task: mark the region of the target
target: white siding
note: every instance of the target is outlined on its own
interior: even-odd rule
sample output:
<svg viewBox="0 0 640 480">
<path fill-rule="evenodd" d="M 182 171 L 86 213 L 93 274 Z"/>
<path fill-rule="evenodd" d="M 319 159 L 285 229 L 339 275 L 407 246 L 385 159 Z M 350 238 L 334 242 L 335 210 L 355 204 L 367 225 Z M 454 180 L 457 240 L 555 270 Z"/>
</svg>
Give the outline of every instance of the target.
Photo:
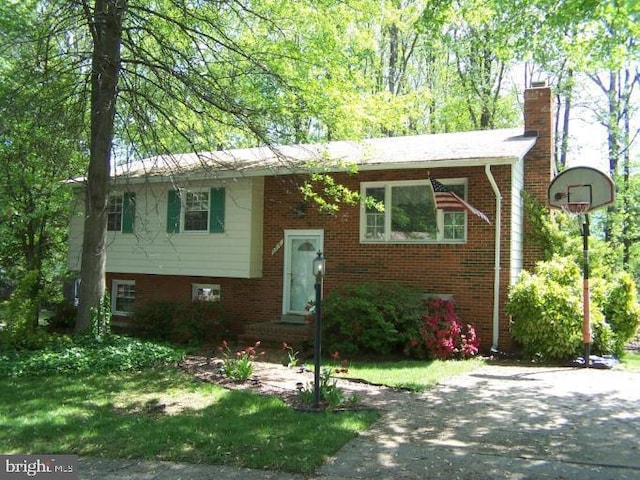
<svg viewBox="0 0 640 480">
<path fill-rule="evenodd" d="M 524 186 L 524 162 L 521 160 L 512 165 L 511 215 L 511 226 L 510 265 L 510 285 L 514 285 L 523 267 L 523 249 L 524 227 L 524 202 L 522 194 Z"/>
<path fill-rule="evenodd" d="M 134 234 L 124 234 L 117 232 L 108 232 L 107 272 L 246 278 L 261 276 L 262 267 L 262 208 L 263 178 L 249 178 L 221 183 L 190 184 L 189 187 L 225 187 L 225 233 L 197 233 L 183 232 L 172 234 L 166 233 L 167 203 L 167 191 L 172 187 L 168 184 L 148 184 L 130 187 L 136 193 L 136 214 Z M 72 269 L 79 270 L 83 222 L 81 217 L 75 216 L 71 220 L 69 242 L 69 264 Z"/>
</svg>

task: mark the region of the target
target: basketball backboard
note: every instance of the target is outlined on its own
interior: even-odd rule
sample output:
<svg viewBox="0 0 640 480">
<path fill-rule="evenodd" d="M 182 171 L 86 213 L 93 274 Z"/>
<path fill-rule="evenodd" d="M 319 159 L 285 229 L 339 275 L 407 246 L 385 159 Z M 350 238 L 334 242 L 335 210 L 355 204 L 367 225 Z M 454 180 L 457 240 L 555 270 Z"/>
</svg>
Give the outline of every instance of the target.
<svg viewBox="0 0 640 480">
<path fill-rule="evenodd" d="M 570 213 L 586 213 L 604 207 L 613 203 L 615 198 L 615 186 L 611 178 L 599 170 L 591 167 L 581 166 L 567 169 L 556 176 L 549 185 L 548 192 L 548 199 L 550 207 L 564 210 Z"/>
</svg>

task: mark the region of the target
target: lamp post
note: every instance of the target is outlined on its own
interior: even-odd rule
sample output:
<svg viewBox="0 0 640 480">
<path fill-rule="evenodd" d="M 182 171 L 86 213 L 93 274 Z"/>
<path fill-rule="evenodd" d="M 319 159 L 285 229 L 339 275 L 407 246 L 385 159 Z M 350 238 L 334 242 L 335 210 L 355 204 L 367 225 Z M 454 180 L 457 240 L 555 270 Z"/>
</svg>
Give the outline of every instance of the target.
<svg viewBox="0 0 640 480">
<path fill-rule="evenodd" d="M 318 251 L 317 256 L 313 261 L 313 271 L 315 278 L 315 318 L 314 341 L 314 408 L 319 410 L 320 396 L 320 367 L 321 345 L 321 327 L 322 305 L 322 295 L 323 277 L 325 274 L 326 260 L 323 256 L 322 252 Z"/>
</svg>

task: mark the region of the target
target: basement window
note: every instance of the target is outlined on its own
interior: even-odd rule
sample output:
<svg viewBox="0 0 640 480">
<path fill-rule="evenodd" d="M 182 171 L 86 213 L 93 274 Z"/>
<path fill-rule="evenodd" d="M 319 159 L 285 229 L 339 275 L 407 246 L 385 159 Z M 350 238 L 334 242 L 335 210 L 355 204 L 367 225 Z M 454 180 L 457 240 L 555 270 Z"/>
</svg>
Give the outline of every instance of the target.
<svg viewBox="0 0 640 480">
<path fill-rule="evenodd" d="M 220 285 L 212 284 L 192 284 L 192 301 L 218 302 L 221 300 L 221 290 Z"/>
<path fill-rule="evenodd" d="M 135 300 L 136 292 L 135 285 L 135 281 L 131 280 L 112 280 L 112 313 L 115 315 L 128 316 L 133 314 L 133 307 Z"/>
</svg>

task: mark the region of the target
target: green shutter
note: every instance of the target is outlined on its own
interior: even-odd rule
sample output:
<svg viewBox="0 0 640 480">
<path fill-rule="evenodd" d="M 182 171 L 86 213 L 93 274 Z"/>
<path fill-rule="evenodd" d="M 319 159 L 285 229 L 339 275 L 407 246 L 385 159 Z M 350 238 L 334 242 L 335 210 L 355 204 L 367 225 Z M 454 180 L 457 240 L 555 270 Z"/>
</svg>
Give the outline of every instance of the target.
<svg viewBox="0 0 640 480">
<path fill-rule="evenodd" d="M 175 190 L 168 190 L 167 213 L 167 225 L 166 227 L 167 233 L 179 233 L 180 229 L 181 205 L 181 201 L 179 191 Z"/>
<path fill-rule="evenodd" d="M 212 188 L 210 192 L 209 232 L 211 233 L 224 233 L 225 211 L 225 188 L 221 187 L 219 188 Z"/>
<path fill-rule="evenodd" d="M 122 229 L 122 233 L 134 233 L 135 211 L 135 193 L 131 192 L 125 192 L 123 196 L 123 206 Z"/>
</svg>

